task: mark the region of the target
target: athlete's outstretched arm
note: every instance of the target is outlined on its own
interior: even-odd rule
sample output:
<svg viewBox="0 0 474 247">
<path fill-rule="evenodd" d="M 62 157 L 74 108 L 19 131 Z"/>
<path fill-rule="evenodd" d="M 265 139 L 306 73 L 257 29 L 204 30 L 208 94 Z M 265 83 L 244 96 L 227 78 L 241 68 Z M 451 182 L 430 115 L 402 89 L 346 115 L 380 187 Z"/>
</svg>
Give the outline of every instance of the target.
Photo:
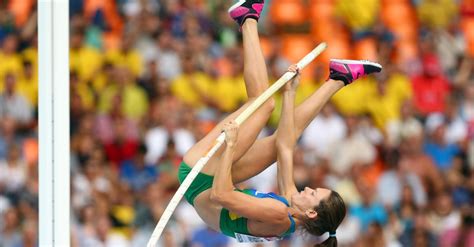
<svg viewBox="0 0 474 247">
<path fill-rule="evenodd" d="M 234 190 L 231 171 L 235 145 L 237 140 L 238 130 L 238 125 L 233 121 L 224 125 L 224 129 L 226 136 L 226 142 L 225 149 L 221 157 L 220 164 L 216 169 L 216 170 L 211 191 L 211 200 L 220 204 L 225 208 L 238 215 L 251 219 L 273 223 L 277 224 L 288 221 L 286 205 L 272 199 L 259 199 Z"/>
<path fill-rule="evenodd" d="M 278 130 L 276 136 L 277 157 L 278 183 L 280 194 L 284 196 L 288 200 L 290 200 L 292 194 L 297 193 L 297 189 L 294 182 L 293 173 L 293 153 L 296 142 L 295 117 L 294 114 L 294 104 L 297 84 L 299 83 L 299 72 L 295 77 L 292 82 L 286 84 L 283 93 L 283 98 L 281 118 L 279 122 Z M 298 72 L 298 69 L 296 65 L 291 65 L 288 71 Z"/>
<path fill-rule="evenodd" d="M 224 124 L 225 140 L 225 149 L 220 158 L 220 164 L 216 170 L 212 188 L 211 189 L 211 197 L 216 198 L 222 197 L 224 195 L 233 191 L 234 187 L 232 180 L 232 176 L 231 172 L 233 157 L 234 156 L 238 133 L 238 126 L 233 120 L 232 122 Z"/>
</svg>

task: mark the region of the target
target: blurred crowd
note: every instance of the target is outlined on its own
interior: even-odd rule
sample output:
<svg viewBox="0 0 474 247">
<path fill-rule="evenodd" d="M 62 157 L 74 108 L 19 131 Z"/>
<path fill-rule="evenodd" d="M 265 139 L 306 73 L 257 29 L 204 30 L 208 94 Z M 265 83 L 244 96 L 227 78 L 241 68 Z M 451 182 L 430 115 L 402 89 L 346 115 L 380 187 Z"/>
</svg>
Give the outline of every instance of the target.
<svg viewBox="0 0 474 247">
<path fill-rule="evenodd" d="M 328 41 L 329 49 L 305 70 L 297 96 L 299 104 L 327 79 L 329 58 L 374 59 L 385 67 L 382 73 L 362 79 L 338 92 L 304 132 L 296 147 L 294 176 L 298 187 L 327 187 L 338 191 L 347 203 L 348 214 L 337 231 L 339 246 L 474 246 L 474 0 L 268 0 L 259 25 L 262 46 L 271 80 L 277 79 L 291 63 L 295 62 L 319 42 Z M 246 101 L 241 38 L 238 27 L 226 14 L 231 1 L 210 0 L 72 0 L 70 4 L 70 117 L 71 152 L 71 166 L 71 244 L 76 247 L 144 247 L 169 200 L 178 187 L 177 170 L 182 155 L 221 119 Z M 38 96 L 37 5 L 35 0 L 0 0 L 0 247 L 38 246 Z M 189 204 L 182 202 L 164 232 L 159 246 L 235 246 L 235 241 L 207 228 Z M 277 190 L 275 166 L 240 186 L 269 192 Z M 255 246 L 310 246 L 320 240 L 298 233 L 281 242 Z M 272 133 L 278 123 L 280 108 L 278 104 L 261 136 Z M 281 102 L 280 95 L 275 95 L 276 102 Z"/>
</svg>

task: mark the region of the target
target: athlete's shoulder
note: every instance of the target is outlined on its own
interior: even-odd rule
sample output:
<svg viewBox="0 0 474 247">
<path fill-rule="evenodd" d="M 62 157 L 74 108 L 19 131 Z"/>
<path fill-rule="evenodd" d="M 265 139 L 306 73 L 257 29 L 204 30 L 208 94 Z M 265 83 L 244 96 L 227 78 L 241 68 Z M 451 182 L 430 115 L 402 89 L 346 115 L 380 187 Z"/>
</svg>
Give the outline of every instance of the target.
<svg viewBox="0 0 474 247">
<path fill-rule="evenodd" d="M 289 202 L 283 197 L 279 195 L 272 192 L 267 192 L 269 193 L 259 191 L 254 189 L 246 189 L 241 192 L 243 192 L 255 197 L 260 198 L 269 198 L 277 200 L 281 202 L 287 206 L 288 208 L 289 206 Z"/>
</svg>

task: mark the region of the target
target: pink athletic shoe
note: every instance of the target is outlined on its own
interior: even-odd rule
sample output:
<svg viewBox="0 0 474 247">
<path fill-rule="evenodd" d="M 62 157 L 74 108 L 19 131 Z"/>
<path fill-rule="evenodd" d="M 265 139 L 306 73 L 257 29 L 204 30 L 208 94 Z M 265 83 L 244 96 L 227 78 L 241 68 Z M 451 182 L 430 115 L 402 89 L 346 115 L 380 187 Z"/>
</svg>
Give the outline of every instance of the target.
<svg viewBox="0 0 474 247">
<path fill-rule="evenodd" d="M 232 19 L 233 19 L 240 25 L 238 26 L 242 26 L 246 18 L 252 18 L 258 21 L 259 18 L 261 13 L 264 6 L 264 0 L 239 0 L 238 2 L 231 6 L 228 10 L 228 12 Z"/>
<path fill-rule="evenodd" d="M 362 60 L 350 60 L 334 59 L 330 59 L 330 72 L 329 79 L 339 80 L 343 81 L 346 86 L 359 78 L 359 77 L 367 75 L 373 73 L 382 71 L 382 67 L 380 64 L 368 61 Z"/>
</svg>

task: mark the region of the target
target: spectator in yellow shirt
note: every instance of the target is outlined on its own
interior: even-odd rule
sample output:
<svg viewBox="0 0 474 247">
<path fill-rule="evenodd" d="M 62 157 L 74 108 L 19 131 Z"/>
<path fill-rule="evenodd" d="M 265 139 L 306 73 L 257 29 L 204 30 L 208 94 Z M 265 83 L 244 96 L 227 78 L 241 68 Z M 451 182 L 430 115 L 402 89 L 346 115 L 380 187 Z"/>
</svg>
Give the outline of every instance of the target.
<svg viewBox="0 0 474 247">
<path fill-rule="evenodd" d="M 81 31 L 74 31 L 71 36 L 70 45 L 70 69 L 77 71 L 81 82 L 85 82 L 90 81 L 101 68 L 103 61 L 103 55 L 99 51 L 94 48 L 84 45 L 84 33 Z"/>
<path fill-rule="evenodd" d="M 136 78 L 143 74 L 143 68 L 144 66 L 142 57 L 138 51 L 133 48 L 133 41 L 131 37 L 127 35 L 124 35 L 122 40 L 120 49 L 115 49 L 108 51 L 105 55 L 105 60 L 110 63 L 116 66 L 124 66 L 128 68 Z"/>
<path fill-rule="evenodd" d="M 81 104 L 84 110 L 94 110 L 95 104 L 95 100 L 94 95 L 90 87 L 87 83 L 80 82 L 80 78 L 78 77 L 78 73 L 75 71 L 71 71 L 70 74 L 70 83 L 71 97 L 73 96 L 71 95 L 76 95 L 80 98 Z"/>
<path fill-rule="evenodd" d="M 348 87 L 344 88 L 338 92 L 333 96 L 332 101 L 336 107 L 343 115 L 348 116 L 348 115 L 355 116 L 365 113 L 367 108 L 366 103 L 366 96 L 370 93 L 372 84 L 374 79 L 371 77 L 366 77 L 358 80 L 358 82 Z"/>
<path fill-rule="evenodd" d="M 18 39 L 16 35 L 10 34 L 4 40 L 2 44 L 2 48 L 0 51 L 0 92 L 2 92 L 4 88 L 4 84 L 5 84 L 4 80 L 7 73 L 12 73 L 17 78 L 21 73 L 23 68 L 21 56 L 17 53 L 18 43 Z"/>
<path fill-rule="evenodd" d="M 235 110 L 240 107 L 242 103 L 246 102 L 247 96 L 246 89 L 242 72 L 243 68 L 242 67 L 243 63 L 241 60 L 231 56 L 239 54 L 229 53 L 227 57 L 230 61 L 230 71 L 229 75 L 223 75 L 216 79 L 214 92 L 214 97 L 217 102 L 219 109 L 224 112 L 230 112 Z"/>
<path fill-rule="evenodd" d="M 140 119 L 145 115 L 148 110 L 149 105 L 147 96 L 143 89 L 140 88 L 132 76 L 130 71 L 125 67 L 117 67 L 114 74 L 115 76 L 114 81 L 116 82 L 106 87 L 103 93 L 100 95 L 99 110 L 100 113 L 106 113 L 111 111 L 114 106 L 112 100 L 117 94 L 121 94 L 122 100 L 122 111 L 125 117 L 136 120 Z"/>
<path fill-rule="evenodd" d="M 377 21 L 379 11 L 380 7 L 380 0 L 353 0 L 349 1 L 345 0 L 338 0 L 336 4 L 336 14 L 342 17 L 353 31 L 364 31 L 372 27 Z"/>
<path fill-rule="evenodd" d="M 101 94 L 106 87 L 112 82 L 113 82 L 114 73 L 115 69 L 113 65 L 107 62 L 106 61 L 103 65 L 101 70 L 94 77 L 91 83 L 92 89 L 93 89 L 95 94 Z"/>
<path fill-rule="evenodd" d="M 408 77 L 393 70 L 393 66 L 387 65 L 384 71 L 376 75 L 376 81 L 371 81 L 371 86 L 370 91 L 367 95 L 365 100 L 367 108 L 367 112 L 371 114 L 375 124 L 380 129 L 384 131 L 389 122 L 400 120 L 400 110 L 404 101 L 411 100 L 413 94 L 412 91 L 411 83 Z"/>
<path fill-rule="evenodd" d="M 32 62 L 28 61 L 24 60 L 26 61 L 23 61 L 23 72 L 20 76 L 18 82 L 16 86 L 19 93 L 20 94 L 24 96 L 34 108 L 37 107 L 38 103 L 38 78 L 34 68 Z"/>
<path fill-rule="evenodd" d="M 171 86 L 171 92 L 181 101 L 190 106 L 194 108 L 200 108 L 206 105 L 215 106 L 218 104 L 216 102 L 212 97 L 213 94 L 211 90 L 216 90 L 212 87 L 213 83 L 212 78 L 203 72 L 198 71 L 194 60 L 191 55 L 186 55 L 182 60 L 183 74 L 174 79 Z"/>
<path fill-rule="evenodd" d="M 421 4 L 419 4 L 417 10 L 420 21 L 425 25 L 431 28 L 438 29 L 446 29 L 452 20 L 455 19 L 458 12 L 458 7 L 454 0 L 422 0 Z"/>
<path fill-rule="evenodd" d="M 247 100 L 245 86 L 243 75 L 237 74 L 238 75 L 227 76 L 223 76 L 216 79 L 215 86 L 213 86 L 214 97 L 217 102 L 219 109 L 224 112 L 231 112 L 239 107 L 244 102 Z"/>
<path fill-rule="evenodd" d="M 33 42 L 33 45 L 35 46 L 31 46 L 22 51 L 21 56 L 22 54 L 23 61 L 28 61 L 30 62 L 33 69 L 34 75 L 36 78 L 38 75 L 38 51 L 36 46 L 37 44 L 37 42 Z"/>
</svg>

